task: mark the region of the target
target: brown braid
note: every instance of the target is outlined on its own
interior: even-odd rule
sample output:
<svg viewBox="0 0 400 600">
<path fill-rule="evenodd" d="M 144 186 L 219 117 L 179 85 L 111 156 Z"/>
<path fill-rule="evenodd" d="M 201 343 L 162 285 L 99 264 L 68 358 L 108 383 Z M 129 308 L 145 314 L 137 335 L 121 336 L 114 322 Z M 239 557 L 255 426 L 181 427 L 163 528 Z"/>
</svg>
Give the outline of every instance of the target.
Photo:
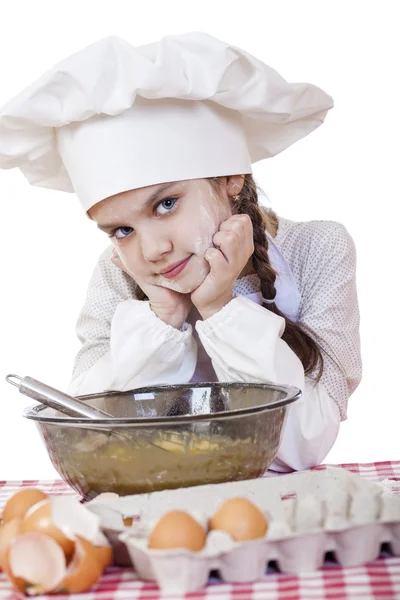
<svg viewBox="0 0 400 600">
<path fill-rule="evenodd" d="M 244 184 L 238 199 L 235 203 L 235 214 L 247 214 L 252 221 L 254 236 L 254 252 L 252 258 L 252 265 L 261 282 L 261 292 L 263 297 L 267 299 L 274 299 L 276 294 L 275 285 L 276 273 L 270 264 L 268 254 L 268 239 L 265 233 L 266 229 L 273 236 L 278 229 L 278 221 L 276 214 L 271 210 L 262 208 L 258 203 L 258 191 L 257 186 L 252 175 L 246 174 Z M 269 310 L 285 319 L 286 325 L 282 338 L 301 360 L 306 375 L 313 373 L 313 377 L 318 381 L 322 375 L 323 363 L 322 354 L 318 345 L 303 329 L 280 312 L 274 303 L 262 304 Z M 209 178 L 212 187 L 217 187 L 220 182 L 219 178 Z"/>
</svg>

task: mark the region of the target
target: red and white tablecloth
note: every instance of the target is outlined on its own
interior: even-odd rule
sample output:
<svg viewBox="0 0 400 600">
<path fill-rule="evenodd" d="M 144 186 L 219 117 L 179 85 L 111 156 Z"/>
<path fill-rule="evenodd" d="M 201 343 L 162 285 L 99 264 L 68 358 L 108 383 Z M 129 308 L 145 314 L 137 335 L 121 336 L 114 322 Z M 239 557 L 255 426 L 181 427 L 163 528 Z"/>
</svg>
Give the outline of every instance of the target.
<svg viewBox="0 0 400 600">
<path fill-rule="evenodd" d="M 154 584 L 139 581 L 131 569 L 109 568 L 95 587 L 88 593 L 69 596 L 77 600 L 151 600 L 179 598 L 218 600 L 306 600 L 373 599 L 387 600 L 400 598 L 400 557 L 383 555 L 379 559 L 362 567 L 342 568 L 335 563 L 326 563 L 320 571 L 297 576 L 281 574 L 273 570 L 268 571 L 262 580 L 249 584 L 225 584 L 216 579 L 210 579 L 209 584 L 204 590 L 184 596 L 161 593 Z M 347 469 L 372 481 L 393 480 L 392 488 L 396 491 L 400 491 L 400 461 L 388 461 L 378 463 L 331 465 Z M 76 494 L 63 481 L 0 481 L 0 509 L 10 495 L 22 487 L 37 486 L 50 494 Z M 0 573 L 0 599 L 12 600 L 19 597 L 13 590 L 4 575 Z M 68 595 L 52 595 L 39 598 L 68 600 Z"/>
</svg>

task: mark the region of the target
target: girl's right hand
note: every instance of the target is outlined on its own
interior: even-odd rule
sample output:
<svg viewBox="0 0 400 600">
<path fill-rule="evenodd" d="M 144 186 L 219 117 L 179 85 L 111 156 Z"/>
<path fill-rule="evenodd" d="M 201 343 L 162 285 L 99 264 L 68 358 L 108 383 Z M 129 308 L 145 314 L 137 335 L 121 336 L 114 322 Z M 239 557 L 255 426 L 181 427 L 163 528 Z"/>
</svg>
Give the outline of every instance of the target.
<svg viewBox="0 0 400 600">
<path fill-rule="evenodd" d="M 148 297 L 151 310 L 163 321 L 167 324 L 179 330 L 185 322 L 192 306 L 190 294 L 182 294 L 164 287 L 141 281 L 127 270 L 123 264 L 115 249 L 113 251 L 110 260 L 116 266 L 132 277 Z"/>
</svg>

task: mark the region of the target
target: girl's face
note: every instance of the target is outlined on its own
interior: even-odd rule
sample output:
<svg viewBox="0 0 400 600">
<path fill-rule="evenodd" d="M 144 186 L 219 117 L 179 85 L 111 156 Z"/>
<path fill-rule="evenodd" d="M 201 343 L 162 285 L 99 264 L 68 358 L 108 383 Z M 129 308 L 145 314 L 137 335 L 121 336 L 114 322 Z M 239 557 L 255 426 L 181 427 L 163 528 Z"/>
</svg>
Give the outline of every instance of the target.
<svg viewBox="0 0 400 600">
<path fill-rule="evenodd" d="M 227 185 L 221 185 L 218 196 L 208 181 L 203 179 L 168 183 L 127 191 L 105 199 L 91 208 L 88 214 L 97 223 L 98 227 L 109 235 L 124 267 L 140 285 L 141 281 L 170 288 L 181 293 L 191 293 L 203 282 L 209 271 L 208 263 L 204 258 L 205 251 L 212 246 L 212 240 L 221 223 L 232 215 Z"/>
</svg>

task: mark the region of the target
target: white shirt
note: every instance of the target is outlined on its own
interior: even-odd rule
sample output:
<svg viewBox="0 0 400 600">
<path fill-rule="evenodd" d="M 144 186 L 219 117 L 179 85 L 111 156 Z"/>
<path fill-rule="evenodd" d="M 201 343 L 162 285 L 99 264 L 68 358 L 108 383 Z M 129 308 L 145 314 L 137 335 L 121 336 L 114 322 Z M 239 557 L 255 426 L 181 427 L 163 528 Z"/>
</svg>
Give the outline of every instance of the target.
<svg viewBox="0 0 400 600">
<path fill-rule="evenodd" d="M 306 378 L 300 360 L 281 338 L 285 320 L 260 306 L 259 278 L 253 274 L 237 280 L 233 290 L 235 298 L 220 311 L 205 321 L 193 310 L 182 330 L 174 329 L 159 319 L 151 310 L 148 302 L 135 300 L 133 280 L 110 262 L 111 246 L 102 254 L 90 282 L 86 300 L 77 323 L 77 334 L 83 346 L 77 355 L 69 394 L 80 395 L 110 390 L 126 390 L 149 385 L 195 381 L 233 381 L 282 383 L 299 387 L 303 393 L 301 399 L 289 407 L 280 447 L 272 468 L 278 470 L 304 470 L 322 462 L 330 450 L 337 436 L 341 419 L 346 419 L 347 400 L 361 380 L 361 364 L 359 330 L 359 315 L 355 280 L 356 258 L 354 243 L 343 225 L 329 221 L 293 222 L 279 217 L 279 228 L 274 240 L 289 265 L 301 295 L 298 322 L 318 343 L 323 352 L 324 368 L 321 380 L 316 384 L 312 376 Z"/>
</svg>

